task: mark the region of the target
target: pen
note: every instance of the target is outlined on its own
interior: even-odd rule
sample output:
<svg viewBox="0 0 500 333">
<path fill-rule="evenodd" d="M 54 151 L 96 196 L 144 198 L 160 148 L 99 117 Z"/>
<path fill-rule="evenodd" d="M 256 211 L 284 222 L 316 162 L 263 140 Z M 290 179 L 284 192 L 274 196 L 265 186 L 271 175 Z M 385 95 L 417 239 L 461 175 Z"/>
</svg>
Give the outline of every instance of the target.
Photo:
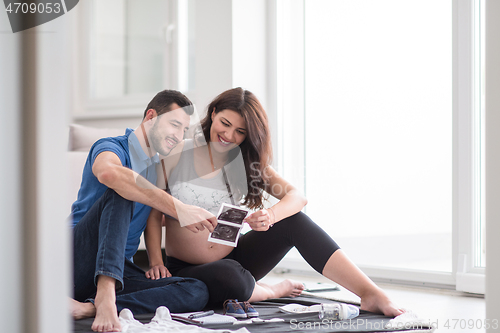
<svg viewBox="0 0 500 333">
<path fill-rule="evenodd" d="M 189 315 L 188 318 L 189 319 L 194 319 L 209 316 L 213 314 L 214 314 L 214 312 L 213 310 L 209 310 L 209 311 L 202 312 Z"/>
</svg>

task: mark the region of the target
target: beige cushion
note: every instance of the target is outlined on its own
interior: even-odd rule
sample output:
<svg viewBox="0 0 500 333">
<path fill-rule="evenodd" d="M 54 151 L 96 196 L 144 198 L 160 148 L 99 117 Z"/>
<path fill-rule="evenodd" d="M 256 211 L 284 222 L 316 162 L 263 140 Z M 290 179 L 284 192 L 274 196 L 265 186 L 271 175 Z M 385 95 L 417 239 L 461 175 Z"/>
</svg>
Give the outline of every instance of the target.
<svg viewBox="0 0 500 333">
<path fill-rule="evenodd" d="M 67 153 L 68 161 L 67 159 L 69 172 L 68 173 L 68 195 L 66 196 L 68 201 L 67 207 L 70 209 L 71 205 L 77 198 L 78 191 L 80 187 L 81 183 L 82 175 L 84 166 L 87 158 L 88 152 L 77 152 L 71 151 Z"/>
<path fill-rule="evenodd" d="M 68 181 L 68 194 L 67 198 L 69 202 L 68 208 L 76 200 L 78 191 L 80 187 L 83 170 L 89 150 L 93 143 L 98 140 L 105 137 L 119 136 L 125 134 L 125 129 L 111 128 L 97 128 L 74 124 L 69 125 L 68 160 L 68 166 L 69 170 Z"/>
<path fill-rule="evenodd" d="M 74 124 L 69 125 L 69 136 L 68 151 L 88 151 L 94 142 L 102 138 L 107 137 L 111 137 L 123 135 L 125 134 L 125 129 L 111 128 L 97 128 Z"/>
</svg>

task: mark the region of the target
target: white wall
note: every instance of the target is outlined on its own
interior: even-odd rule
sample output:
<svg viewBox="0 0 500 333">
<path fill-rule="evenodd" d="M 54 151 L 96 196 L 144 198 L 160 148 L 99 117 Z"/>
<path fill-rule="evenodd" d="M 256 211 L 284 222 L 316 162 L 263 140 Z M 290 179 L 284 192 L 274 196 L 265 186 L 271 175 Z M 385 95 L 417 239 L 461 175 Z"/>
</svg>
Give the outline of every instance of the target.
<svg viewBox="0 0 500 333">
<path fill-rule="evenodd" d="M 29 136 L 29 145 L 34 149 L 34 160 L 31 156 L 24 159 L 24 163 L 34 162 L 36 169 L 29 170 L 33 183 L 27 185 L 26 191 L 35 191 L 31 208 L 35 208 L 32 221 L 28 221 L 36 231 L 33 244 L 27 248 L 29 258 L 36 257 L 36 281 L 30 281 L 37 284 L 34 290 L 37 296 L 37 306 L 36 311 L 38 322 L 34 326 L 39 333 L 67 332 L 71 329 L 72 323 L 68 307 L 68 298 L 72 293 L 70 257 L 72 253 L 70 245 L 70 230 L 65 209 L 67 189 L 66 142 L 71 90 L 70 69 L 71 11 L 62 17 L 37 27 L 36 42 L 36 60 L 34 90 L 35 107 L 29 111 L 34 117 L 32 125 L 33 131 Z M 31 275 L 29 265 L 25 275 Z M 27 121 L 25 116 L 23 123 Z"/>
<path fill-rule="evenodd" d="M 23 289 L 22 280 L 18 277 L 22 276 L 22 234 L 21 211 L 21 189 L 19 185 L 21 181 L 21 130 L 20 126 L 21 116 L 20 112 L 21 108 L 21 35 L 10 33 L 11 29 L 6 11 L 0 10 L 0 61 L 0 143 L 0 159 L 0 253 L 2 253 L 2 264 L 4 273 L 0 275 L 0 322 L 2 322 L 2 330 L 6 332 L 21 332 L 23 327 L 21 318 L 22 312 L 22 295 Z"/>
<path fill-rule="evenodd" d="M 265 0 L 255 0 L 251 1 L 243 0 L 232 0 L 232 87 L 236 87 L 240 86 L 245 89 L 252 91 L 258 98 L 265 108 L 268 106 L 267 99 L 267 81 L 268 77 L 267 72 L 267 63 L 266 41 L 268 34 L 268 26 L 266 13 L 267 9 Z"/>
<path fill-rule="evenodd" d="M 231 77 L 232 79 L 231 70 L 233 61 L 232 54 L 231 0 L 197 0 L 195 3 L 195 15 L 196 19 L 195 28 L 196 43 L 195 50 L 195 79 L 196 85 L 194 98 L 188 95 L 196 105 L 198 112 L 203 111 L 209 102 L 218 94 L 232 86 Z"/>
<path fill-rule="evenodd" d="M 66 175 L 65 156 L 70 89 L 69 82 L 69 34 L 66 17 L 62 17 L 39 27 L 23 32 L 12 34 L 3 10 L 0 17 L 0 96 L 1 103 L 0 124 L 0 153 L 2 157 L 0 169 L 0 236 L 0 250 L 2 254 L 4 271 L 0 279 L 2 332 L 35 332 L 39 333 L 66 332 L 71 331 L 71 322 L 67 299 L 70 295 L 69 240 L 69 226 L 66 221 L 66 210 L 62 209 L 66 192 Z"/>
<path fill-rule="evenodd" d="M 485 56 L 486 76 L 485 86 L 486 92 L 486 99 L 485 103 L 486 111 L 486 224 L 486 256 L 486 318 L 500 320 L 500 262 L 498 257 L 500 253 L 500 151 L 500 79 L 500 1 L 494 0 L 486 0 L 486 52 Z M 492 329 L 490 331 L 497 331 Z"/>
</svg>

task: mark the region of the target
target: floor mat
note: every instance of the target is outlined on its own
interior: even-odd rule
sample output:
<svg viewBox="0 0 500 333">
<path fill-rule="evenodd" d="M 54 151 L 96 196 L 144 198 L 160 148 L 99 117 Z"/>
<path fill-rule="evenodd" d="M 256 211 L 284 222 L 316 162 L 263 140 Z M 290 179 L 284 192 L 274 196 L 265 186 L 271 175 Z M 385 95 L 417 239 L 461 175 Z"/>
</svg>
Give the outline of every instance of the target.
<svg viewBox="0 0 500 333">
<path fill-rule="evenodd" d="M 320 320 L 317 313 L 291 314 L 284 313 L 279 310 L 279 307 L 291 303 L 296 303 L 308 306 L 315 304 L 333 302 L 322 298 L 317 298 L 310 296 L 301 296 L 293 298 L 287 298 L 273 299 L 262 302 L 252 303 L 254 307 L 259 313 L 259 318 L 263 319 L 282 318 L 285 322 L 276 322 L 256 324 L 235 325 L 231 324 L 207 324 L 202 326 L 206 328 L 234 330 L 245 326 L 251 333 L 266 332 L 388 332 L 392 331 L 405 332 L 432 332 L 431 328 L 420 323 L 416 324 L 406 325 L 403 323 L 399 323 L 391 328 L 386 328 L 386 326 L 392 318 L 377 314 L 361 310 L 359 316 L 351 320 L 335 321 Z M 92 332 L 91 327 L 94 318 L 89 318 L 75 321 L 74 332 Z M 146 314 L 133 316 L 142 323 L 149 323 L 154 314 Z M 214 309 L 216 313 L 222 313 L 222 309 Z"/>
</svg>

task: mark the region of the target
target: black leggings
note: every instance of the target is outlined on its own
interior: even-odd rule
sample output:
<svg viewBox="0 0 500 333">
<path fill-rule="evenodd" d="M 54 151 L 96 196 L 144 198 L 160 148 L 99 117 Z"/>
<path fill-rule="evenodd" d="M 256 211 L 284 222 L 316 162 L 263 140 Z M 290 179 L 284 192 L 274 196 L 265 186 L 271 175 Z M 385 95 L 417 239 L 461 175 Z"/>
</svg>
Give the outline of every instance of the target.
<svg viewBox="0 0 500 333">
<path fill-rule="evenodd" d="M 206 264 L 196 265 L 190 264 L 173 257 L 167 257 L 167 267 L 174 276 L 189 277 L 199 279 L 207 285 L 209 292 L 209 303 L 213 305 L 219 305 L 227 299 L 237 299 L 241 301 L 246 301 L 251 297 L 256 281 L 262 278 L 273 269 L 292 247 L 296 247 L 302 256 L 317 272 L 322 273 L 324 267 L 331 256 L 339 247 L 328 234 L 303 213 L 299 212 L 277 223 L 267 231 L 261 232 L 252 230 L 240 237 L 237 247 L 227 256 L 220 260 Z"/>
</svg>

